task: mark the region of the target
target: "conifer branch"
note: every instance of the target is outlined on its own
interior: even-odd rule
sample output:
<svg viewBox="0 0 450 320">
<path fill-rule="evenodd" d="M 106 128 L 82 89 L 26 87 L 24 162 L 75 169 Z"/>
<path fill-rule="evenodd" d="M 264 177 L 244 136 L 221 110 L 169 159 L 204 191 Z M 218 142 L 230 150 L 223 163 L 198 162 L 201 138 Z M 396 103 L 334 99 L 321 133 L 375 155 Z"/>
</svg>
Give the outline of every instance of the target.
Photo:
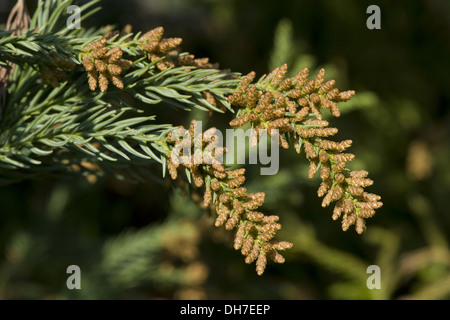
<svg viewBox="0 0 450 320">
<path fill-rule="evenodd" d="M 181 142 L 176 139 L 181 129 L 176 123 L 162 124 L 157 121 L 158 106 L 168 104 L 185 111 L 195 108 L 205 111 L 234 112 L 232 105 L 240 108 L 230 124 L 233 128 L 251 123 L 254 131 L 251 144 L 256 146 L 261 132 L 266 130 L 271 135 L 278 129 L 281 147 L 288 148 L 290 140 L 299 154 L 303 149 L 310 164 L 310 179 L 319 170 L 322 181 L 318 191 L 324 207 L 335 201 L 333 220 L 343 216 L 342 228 L 346 230 L 354 223 L 359 234 L 365 230 L 364 219 L 371 217 L 382 204 L 379 196 L 365 192 L 363 188 L 372 184 L 365 171 L 350 171 L 345 165 L 355 156 L 344 152 L 351 144 L 351 140 L 336 142 L 326 139 L 337 133 L 322 117 L 322 109 L 329 109 L 334 116 L 340 115 L 337 103 L 349 100 L 355 91 L 338 92 L 334 80 L 324 82 L 324 69 L 312 80 L 307 80 L 309 71 L 305 68 L 292 78 L 285 78 L 287 66 L 283 65 L 253 84 L 254 71 L 243 78 L 239 74 L 219 70 L 218 65 L 178 49 L 182 38 L 163 38 L 164 30 L 161 26 L 143 34 L 105 30 L 67 29 L 67 9 L 74 1 L 49 0 L 40 1 L 27 30 L 18 35 L 14 30 L 0 32 L 0 67 L 11 70 L 2 81 L 8 84 L 6 104 L 2 105 L 3 117 L 0 122 L 0 182 L 8 183 L 22 179 L 38 177 L 44 173 L 71 173 L 92 176 L 114 175 L 120 178 L 141 181 L 154 177 L 154 165 L 163 176 L 167 169 L 172 179 L 178 179 L 178 169 L 183 167 L 189 182 L 198 188 L 204 188 L 203 207 L 211 207 L 218 214 L 214 225 L 236 230 L 234 248 L 246 256 L 245 263 L 255 262 L 258 275 L 265 271 L 268 256 L 278 263 L 284 263 L 284 257 L 278 252 L 293 247 L 291 242 L 274 240 L 277 231 L 282 228 L 277 215 L 267 216 L 255 210 L 264 203 L 265 194 L 261 192 L 251 194 L 243 186 L 245 169 L 230 170 L 215 158 L 227 150 L 217 150 L 214 130 L 210 129 L 199 136 L 192 132 L 196 122 L 191 122 L 191 138 Z M 199 138 L 203 138 L 200 157 L 213 161 L 191 164 L 197 154 L 181 154 L 180 158 L 174 157 L 182 145 L 190 150 Z M 96 12 L 95 0 L 82 7 L 83 19 Z"/>
</svg>

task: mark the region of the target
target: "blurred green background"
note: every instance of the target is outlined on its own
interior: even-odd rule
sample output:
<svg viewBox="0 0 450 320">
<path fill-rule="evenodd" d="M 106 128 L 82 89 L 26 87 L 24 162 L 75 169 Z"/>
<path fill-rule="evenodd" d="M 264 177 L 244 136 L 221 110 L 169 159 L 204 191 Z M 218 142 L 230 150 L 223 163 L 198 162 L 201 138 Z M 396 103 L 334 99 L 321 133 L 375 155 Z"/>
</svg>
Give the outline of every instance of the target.
<svg viewBox="0 0 450 320">
<path fill-rule="evenodd" d="M 130 23 L 136 32 L 164 25 L 166 37 L 183 37 L 182 48 L 200 57 L 204 56 L 226 68 L 245 74 L 253 70 L 261 75 L 286 62 L 292 75 L 305 66 L 313 73 L 324 66 L 327 79 L 335 79 L 340 90 L 354 89 L 358 93 L 351 101 L 342 105 L 340 118 L 329 121 L 340 130 L 336 139 L 352 139 L 356 160 L 349 165 L 353 169 L 367 169 L 375 183 L 366 191 L 381 194 L 384 205 L 373 218 L 367 220 L 368 231 L 360 237 L 353 229 L 343 233 L 339 222 L 331 220 L 332 208 L 322 208 L 316 193 L 320 180 L 307 178 L 308 162 L 292 150 L 282 150 L 280 172 L 273 176 L 259 176 L 259 166 L 247 165 L 247 185 L 250 192 L 266 191 L 266 200 L 262 211 L 280 215 L 283 226 L 277 237 L 294 242 L 294 247 L 286 253 L 286 263 L 280 266 L 271 262 L 262 277 L 257 276 L 254 265 L 246 265 L 242 256 L 232 248 L 232 234 L 213 225 L 214 220 L 168 181 L 137 185 L 110 179 L 99 180 L 94 184 L 84 179 L 48 179 L 24 182 L 2 187 L 0 193 L 0 299 L 380 299 L 450 299 L 450 211 L 448 203 L 450 196 L 450 111 L 450 2 L 446 0 L 412 1 L 320 1 L 154 0 L 105 1 L 101 4 L 104 9 L 85 24 L 92 26 L 115 24 L 119 29 Z M 162 107 L 154 111 L 163 118 L 171 117 L 175 124 L 186 124 L 193 117 L 208 119 L 200 113 L 169 113 Z M 68 290 L 66 268 L 73 263 L 81 268 L 81 290 Z M 367 6 L 377 4 L 381 9 L 381 30 L 367 30 Z M 381 290 L 369 290 L 366 285 L 368 265 L 378 265 L 381 269 Z M 225 127 L 232 114 L 211 117 L 207 126 Z M 1 1 L 0 23 L 4 23 L 14 1 Z M 28 1 L 31 12 L 35 1 Z"/>
</svg>

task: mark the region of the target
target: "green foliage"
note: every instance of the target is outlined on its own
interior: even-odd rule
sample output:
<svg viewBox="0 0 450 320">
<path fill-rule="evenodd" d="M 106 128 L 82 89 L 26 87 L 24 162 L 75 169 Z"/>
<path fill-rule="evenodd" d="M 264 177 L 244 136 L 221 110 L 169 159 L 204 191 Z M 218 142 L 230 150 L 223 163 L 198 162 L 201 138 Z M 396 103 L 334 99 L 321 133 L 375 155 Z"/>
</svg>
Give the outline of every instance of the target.
<svg viewBox="0 0 450 320">
<path fill-rule="evenodd" d="M 88 32 L 82 29 L 69 30 L 65 25 L 68 16 L 66 12 L 72 1 L 41 1 L 31 21 L 31 31 L 15 37 L 8 31 L 2 33 L 0 61 L 6 66 L 7 61 L 18 64 L 9 80 L 7 104 L 3 108 L 0 139 L 0 153 L 1 181 L 5 183 L 35 177 L 43 172 L 59 173 L 84 170 L 83 174 L 114 174 L 118 177 L 144 181 L 143 176 L 153 176 L 147 167 L 157 163 L 165 165 L 165 155 L 168 151 L 164 138 L 174 127 L 170 124 L 157 124 L 154 115 L 149 115 L 149 105 L 165 103 L 184 110 L 194 107 L 203 110 L 213 110 L 223 112 L 202 97 L 201 92 L 208 91 L 227 108 L 232 109 L 224 97 L 235 86 L 236 80 L 226 78 L 232 74 L 220 73 L 215 69 L 188 70 L 184 67 L 168 69 L 161 72 L 155 66 L 158 61 L 148 61 L 139 46 L 139 34 L 112 38 L 109 42 L 110 47 L 120 46 L 125 51 L 125 56 L 133 61 L 133 70 L 124 77 L 126 88 L 123 92 L 112 90 L 105 93 L 91 92 L 88 88 L 84 69 L 80 66 L 83 47 L 99 39 L 99 32 Z M 54 87 L 45 81 L 42 66 L 55 66 L 54 56 L 75 64 L 74 69 L 67 71 L 67 77 Z M 83 17 L 88 17 L 98 10 L 90 8 L 99 1 L 92 1 L 81 7 Z M 85 168 L 82 163 L 89 163 L 90 170 Z"/>
<path fill-rule="evenodd" d="M 374 32 L 364 29 L 365 3 L 350 1 L 287 2 L 201 1 L 178 2 L 126 2 L 109 2 L 101 16 L 95 14 L 94 28 L 66 31 L 64 37 L 49 33 L 27 34 L 13 38 L 0 31 L 0 63 L 10 60 L 18 64 L 8 85 L 8 104 L 3 110 L 0 133 L 2 161 L 1 179 L 5 183 L 42 175 L 40 171 L 57 173 L 51 179 L 29 180 L 4 186 L 0 195 L 1 210 L 0 239 L 0 298 L 60 299 L 65 298 L 128 298 L 349 299 L 448 299 L 450 284 L 448 193 L 450 187 L 448 129 L 448 48 L 443 37 L 447 30 L 448 3 L 437 11 L 423 1 L 400 8 L 385 1 L 381 6 L 384 18 L 381 30 Z M 270 195 L 265 202 L 267 212 L 282 213 L 284 227 L 278 235 L 295 243 L 283 266 L 270 265 L 263 278 L 256 276 L 231 249 L 229 236 L 211 227 L 213 220 L 189 200 L 161 183 L 161 150 L 158 138 L 171 128 L 160 123 L 181 124 L 208 115 L 194 104 L 179 103 L 209 82 L 188 83 L 180 89 L 165 81 L 173 76 L 182 77 L 180 72 L 150 82 L 148 78 L 140 79 L 140 72 L 157 72 L 151 63 L 139 61 L 123 79 L 132 100 L 124 99 L 113 87 L 103 94 L 89 91 L 79 55 L 84 46 L 99 39 L 107 30 L 99 27 L 112 21 L 119 24 L 132 23 L 137 30 L 151 28 L 163 22 L 168 23 L 168 30 L 180 30 L 190 51 L 207 53 L 225 67 L 262 74 L 287 61 L 293 73 L 306 65 L 312 72 L 320 65 L 344 87 L 354 88 L 358 94 L 341 109 L 343 116 L 338 120 L 341 136 L 354 138 L 355 166 L 369 169 L 376 183 L 374 189 L 383 196 L 384 206 L 364 236 L 342 233 L 321 209 L 316 193 L 317 179 L 305 180 L 307 169 L 294 152 L 284 153 L 278 175 L 260 178 L 257 166 L 247 168 L 250 191 L 263 191 Z M 41 64 L 50 65 L 49 54 L 56 52 L 78 64 L 70 76 L 77 89 L 73 97 L 69 85 L 63 82 L 56 88 L 42 84 L 38 70 Z M 77 176 L 101 175 L 101 171 L 83 167 L 69 175 L 71 163 L 79 165 L 85 159 L 126 180 L 109 179 L 109 172 L 93 186 Z M 71 264 L 79 264 L 82 271 L 82 291 L 67 291 L 65 269 Z M 366 268 L 373 263 L 381 267 L 382 290 L 368 290 Z M 169 243 L 178 236 L 194 251 L 181 256 Z M 103 137 L 113 149 L 80 149 L 74 141 L 96 146 L 94 142 Z M 143 177 L 142 169 L 160 182 L 136 186 L 125 182 Z M 73 140 L 60 140 L 64 128 L 50 128 L 62 121 L 69 121 L 66 129 L 74 134 Z M 232 117 L 215 113 L 208 122 L 215 126 L 225 125 Z M 163 93 L 167 85 L 178 92 L 180 99 L 168 99 Z M 124 134 L 131 149 L 119 145 L 114 138 Z M 98 136 L 89 132 L 102 123 L 106 123 Z M 234 86 L 223 83 L 225 89 L 217 91 L 217 97 Z M 34 22 L 45 21 L 44 6 L 39 8 L 41 17 Z M 132 133 L 142 129 L 141 140 L 135 140 Z M 134 56 L 133 48 L 124 48 L 125 56 Z M 122 121 L 123 127 L 115 131 L 114 121 Z M 134 33 L 129 40 L 120 43 L 132 43 L 139 35 Z M 152 156 L 140 147 L 147 146 L 157 157 Z M 23 132 L 31 123 L 36 131 Z M 115 46 L 122 39 L 116 38 L 110 45 Z M 413 147 L 418 141 L 422 152 Z M 62 21 L 51 24 L 64 27 Z M 130 89 L 137 78 L 141 82 Z M 64 165 L 62 158 L 72 161 Z M 39 113 L 43 118 L 34 122 Z M 435 21 L 426 25 L 420 21 Z"/>
</svg>

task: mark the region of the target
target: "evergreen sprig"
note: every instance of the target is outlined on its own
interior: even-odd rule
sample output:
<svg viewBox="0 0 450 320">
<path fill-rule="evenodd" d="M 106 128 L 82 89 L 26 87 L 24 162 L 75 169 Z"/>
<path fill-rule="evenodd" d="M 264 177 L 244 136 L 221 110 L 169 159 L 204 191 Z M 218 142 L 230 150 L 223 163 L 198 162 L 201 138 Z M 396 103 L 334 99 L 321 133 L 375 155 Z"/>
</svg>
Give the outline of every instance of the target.
<svg viewBox="0 0 450 320">
<path fill-rule="evenodd" d="M 344 165 L 352 156 L 341 152 L 349 146 L 350 142 L 333 143 L 323 139 L 336 133 L 336 129 L 327 127 L 328 123 L 323 120 L 319 106 L 339 116 L 339 110 L 335 102 L 347 100 L 355 93 L 350 91 L 338 93 L 333 88 L 334 82 L 323 83 L 324 73 L 323 69 L 316 78 L 307 82 L 307 70 L 303 70 L 294 78 L 285 78 L 286 66 L 278 68 L 252 85 L 255 73 L 245 76 L 220 70 L 206 58 L 196 58 L 190 53 L 178 51 L 181 38 L 163 38 L 164 29 L 160 27 L 145 33 L 116 32 L 106 29 L 91 30 L 66 28 L 67 9 L 74 1 L 51 0 L 39 2 L 28 29 L 16 35 L 12 30 L 0 32 L 0 67 L 11 69 L 11 75 L 2 81 L 8 84 L 6 103 L 1 106 L 3 114 L 0 124 L 0 180 L 5 184 L 25 178 L 35 178 L 44 173 L 67 173 L 82 174 L 90 177 L 113 175 L 123 179 L 143 181 L 154 176 L 156 166 L 163 176 L 168 169 L 173 179 L 177 177 L 175 163 L 171 157 L 174 147 L 170 138 L 178 128 L 176 123 L 164 124 L 158 123 L 158 106 L 168 104 L 185 111 L 195 108 L 205 111 L 234 112 L 232 106 L 240 107 L 236 117 L 229 125 L 237 127 L 251 122 L 257 130 L 281 131 L 280 142 L 283 147 L 288 147 L 287 137 L 295 141 L 297 152 L 303 147 L 311 164 L 311 176 L 321 167 L 322 186 L 325 206 L 332 200 L 337 201 L 334 217 L 344 212 L 343 229 L 356 222 L 358 233 L 364 230 L 363 218 L 371 216 L 373 209 L 382 205 L 377 196 L 360 191 L 362 187 L 370 184 L 364 173 L 348 172 Z M 289 242 L 270 241 L 281 227 L 276 216 L 269 216 L 253 211 L 265 201 L 262 193 L 248 194 L 241 185 L 245 179 L 239 171 L 229 171 L 219 165 L 194 168 L 184 164 L 189 181 L 197 188 L 205 188 L 204 205 L 208 206 L 211 202 L 217 207 L 217 226 L 224 224 L 228 230 L 236 228 L 235 247 L 245 255 L 247 264 L 257 260 L 257 274 L 264 273 L 268 254 L 274 261 L 282 263 L 284 259 L 277 251 L 293 247 Z M 81 7 L 83 19 L 96 12 L 98 0 L 93 0 Z"/>
<path fill-rule="evenodd" d="M 124 167 L 130 178 L 144 180 L 130 168 L 139 167 L 141 172 L 148 165 L 159 163 L 165 165 L 165 136 L 172 126 L 155 123 L 155 116 L 139 116 L 149 104 L 158 104 L 163 101 L 185 110 L 195 107 L 204 110 L 212 109 L 223 112 L 201 94 L 206 91 L 230 110 L 230 106 L 224 96 L 232 91 L 237 82 L 231 75 L 215 69 L 198 69 L 194 66 L 173 68 L 161 71 L 156 66 L 160 60 L 149 61 L 145 52 L 141 47 L 140 34 L 113 35 L 109 33 L 99 36 L 99 32 L 73 31 L 66 28 L 66 9 L 74 1 L 41 1 L 32 19 L 29 32 L 14 36 L 13 31 L 1 31 L 0 49 L 0 62 L 2 66 L 17 65 L 8 81 L 8 98 L 3 110 L 0 137 L 0 156 L 1 178 L 4 183 L 28 177 L 34 177 L 43 172 L 62 171 L 87 171 L 91 174 L 102 175 L 107 172 L 123 177 Z M 83 67 L 83 56 L 90 45 L 99 41 L 99 37 L 106 43 L 108 48 L 118 48 L 123 51 L 124 57 L 132 60 L 133 64 L 123 79 L 125 86 L 122 90 L 110 90 L 106 92 L 90 91 L 86 83 L 86 74 Z M 90 7 L 99 1 L 92 1 L 82 7 L 82 11 L 91 8 L 83 17 L 89 16 L 97 10 Z M 189 55 L 183 52 L 180 57 Z"/>
</svg>

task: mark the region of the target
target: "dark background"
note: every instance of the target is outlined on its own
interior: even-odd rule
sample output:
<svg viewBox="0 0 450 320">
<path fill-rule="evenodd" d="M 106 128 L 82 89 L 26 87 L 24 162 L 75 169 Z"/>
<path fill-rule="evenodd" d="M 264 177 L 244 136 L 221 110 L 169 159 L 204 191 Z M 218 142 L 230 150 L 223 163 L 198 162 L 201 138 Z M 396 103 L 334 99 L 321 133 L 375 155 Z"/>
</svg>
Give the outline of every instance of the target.
<svg viewBox="0 0 450 320">
<path fill-rule="evenodd" d="M 171 0 L 159 1 L 102 1 L 103 10 L 87 21 L 85 26 L 116 25 L 119 29 L 130 23 L 135 33 L 164 25 L 166 37 L 183 37 L 182 49 L 201 57 L 208 57 L 222 67 L 245 74 L 253 70 L 260 76 L 287 61 L 292 75 L 305 66 L 313 72 L 324 66 L 327 79 L 335 79 L 340 90 L 354 89 L 358 93 L 351 101 L 341 106 L 341 118 L 328 120 L 340 130 L 337 139 L 352 139 L 356 160 L 349 166 L 353 169 L 367 169 L 375 183 L 366 190 L 381 195 L 384 205 L 373 218 L 367 220 L 368 231 L 361 237 L 352 229 L 342 233 L 340 222 L 331 220 L 332 208 L 321 208 L 316 192 L 320 180 L 307 178 L 308 164 L 303 154 L 298 155 L 292 150 L 282 151 L 280 171 L 276 176 L 260 176 L 257 166 L 248 166 L 247 185 L 251 192 L 264 191 L 267 199 L 262 211 L 279 215 L 283 226 L 278 238 L 294 242 L 294 248 L 287 252 L 285 265 L 270 263 L 263 277 L 256 276 L 254 265 L 246 265 L 242 256 L 232 248 L 232 235 L 213 226 L 214 219 L 197 207 L 191 199 L 170 187 L 169 182 L 135 185 L 110 179 L 100 180 L 93 184 L 83 179 L 48 179 L 24 182 L 2 187 L 0 191 L 0 298 L 64 299 L 69 298 L 155 299 L 160 298 L 185 299 L 450 299 L 450 210 L 448 204 L 450 185 L 449 103 L 450 99 L 450 2 L 445 0 L 413 1 L 303 1 Z M 82 290 L 71 291 L 66 288 L 66 268 L 73 264 L 81 266 Z M 366 8 L 373 3 L 381 8 L 381 30 L 368 30 Z M 381 266 L 381 290 L 369 290 L 366 286 L 368 265 Z M 163 117 L 171 116 L 176 124 L 185 124 L 191 117 L 202 117 L 199 113 L 173 115 L 161 108 L 157 114 Z M 0 5 L 0 24 L 4 23 L 14 1 L 2 1 Z M 231 114 L 211 118 L 209 125 L 225 125 Z M 32 13 L 34 1 L 27 1 Z"/>
</svg>

